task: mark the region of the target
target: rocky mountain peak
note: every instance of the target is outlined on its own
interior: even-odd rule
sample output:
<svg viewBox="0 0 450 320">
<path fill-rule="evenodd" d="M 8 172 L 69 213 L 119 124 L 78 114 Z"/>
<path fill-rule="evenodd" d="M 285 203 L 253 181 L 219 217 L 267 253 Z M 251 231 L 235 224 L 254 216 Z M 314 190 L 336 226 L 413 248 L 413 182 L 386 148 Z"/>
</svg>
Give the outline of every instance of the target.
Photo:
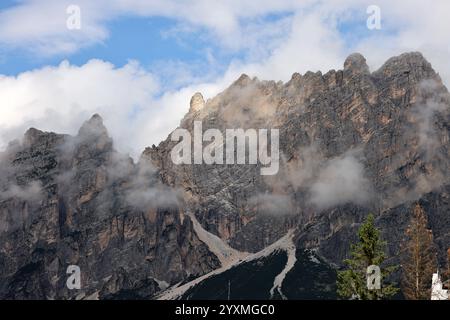
<svg viewBox="0 0 450 320">
<path fill-rule="evenodd" d="M 201 276 L 221 266 L 226 255 L 239 257 L 236 253 L 257 252 L 281 241 L 293 250 L 312 250 L 332 267 L 341 265 L 359 225 L 369 212 L 373 212 L 387 242 L 389 258 L 396 258 L 413 203 L 417 201 L 424 206 L 442 261 L 450 242 L 448 211 L 450 188 L 449 102 L 441 97 L 449 91 L 440 83 L 433 84 L 438 76 L 420 53 L 407 53 L 387 61 L 380 70 L 370 73 L 364 57 L 359 54 L 351 54 L 344 63 L 344 71 L 295 73 L 286 85 L 249 77 L 244 74 L 228 88 L 207 102 L 208 112 L 189 113 L 180 126 L 192 131 L 194 119 L 201 118 L 204 128 L 279 128 L 280 170 L 275 176 L 261 177 L 258 165 L 213 164 L 175 165 L 171 159 L 174 143 L 169 139 L 145 150 L 138 164 L 115 152 L 101 116 L 95 115 L 84 123 L 75 138 L 29 129 L 24 138 L 33 146 L 0 156 L 4 160 L 0 169 L 14 166 L 6 181 L 17 181 L 20 185 L 6 191 L 0 210 L 0 225 L 7 225 L 0 234 L 0 298 L 71 298 L 75 295 L 82 297 L 119 298 L 131 293 L 140 299 L 154 297 L 167 287 Z M 66 266 L 77 264 L 84 271 L 82 293 L 69 292 L 66 287 Z M 201 110 L 206 104 L 200 92 L 191 98 L 191 112 Z M 45 198 L 39 202 L 27 201 L 39 188 Z M 286 277 L 299 278 L 300 272 L 294 267 Z M 427 88 L 425 105 L 422 87 L 430 82 Z M 326 279 L 326 286 L 334 285 L 335 279 Z M 166 206 L 171 201 L 180 207 Z M 21 217 L 28 217 L 25 222 L 16 220 Z"/>
<path fill-rule="evenodd" d="M 252 81 L 250 77 L 247 74 L 243 73 L 233 84 L 233 86 L 241 86 L 243 87 L 247 85 Z"/>
<path fill-rule="evenodd" d="M 196 112 L 204 108 L 205 102 L 203 96 L 199 91 L 192 96 L 190 103 L 190 108 L 189 113 Z"/>
<path fill-rule="evenodd" d="M 395 68 L 406 67 L 422 67 L 431 68 L 431 65 L 426 59 L 420 52 L 407 52 L 409 53 L 404 53 L 398 56 L 393 57 L 387 60 L 383 65 L 381 69 Z"/>
<path fill-rule="evenodd" d="M 294 217 L 304 218 L 309 213 L 321 219 L 323 212 L 347 205 L 353 206 L 351 219 L 371 211 L 390 210 L 409 199 L 418 199 L 425 194 L 439 189 L 446 183 L 448 167 L 448 134 L 442 121 L 448 116 L 418 111 L 423 83 L 434 82 L 436 74 L 421 54 L 409 53 L 388 60 L 381 71 L 371 73 L 364 56 L 354 52 L 345 60 L 343 70 L 332 70 L 326 73 L 308 71 L 302 75 L 295 73 L 286 85 L 278 85 L 272 81 L 256 80 L 244 74 L 228 88 L 217 96 L 213 97 L 202 120 L 205 126 L 244 128 L 273 127 L 280 128 L 280 149 L 287 160 L 281 160 L 280 173 L 270 179 L 260 179 L 257 170 L 250 167 L 206 166 L 179 167 L 170 165 L 170 141 L 165 141 L 151 155 L 164 167 L 160 173 L 168 181 L 179 183 L 186 190 L 192 190 L 192 205 L 202 225 L 240 250 L 252 251 L 264 248 L 266 240 L 258 238 L 265 222 L 263 205 L 281 197 Z M 342 159 L 351 160 L 352 168 L 361 167 L 359 175 L 363 197 L 333 197 L 342 190 L 342 181 L 328 182 L 328 170 L 322 171 L 331 163 L 339 165 Z M 270 226 L 265 231 L 270 243 L 287 232 L 280 209 L 276 209 L 274 215 L 281 218 L 271 218 Z M 429 96 L 439 101 L 445 87 L 438 83 L 431 87 Z M 425 156 L 427 133 L 432 131 L 434 148 Z M 183 123 L 185 129 L 192 130 L 192 121 Z M 321 186 L 334 189 L 330 193 L 322 191 Z M 426 124 L 420 123 L 414 119 L 424 119 Z M 326 258 L 340 261 L 333 255 Z"/>
<path fill-rule="evenodd" d="M 298 81 L 302 79 L 302 75 L 300 73 L 297 72 L 293 73 L 293 74 L 291 78 L 291 81 Z"/>
<path fill-rule="evenodd" d="M 39 138 L 40 137 L 44 135 L 44 132 L 35 128 L 29 128 L 24 135 L 24 142 L 28 144 L 32 144 L 38 140 Z"/>
<path fill-rule="evenodd" d="M 26 132 L 22 141 L 22 147 L 31 147 L 46 148 L 50 145 L 52 145 L 60 139 L 64 137 L 64 135 L 60 135 L 52 132 L 46 132 L 39 130 L 35 128 L 29 128 Z M 8 148 L 10 151 L 15 149 L 15 147 L 18 147 L 18 142 L 11 142 Z"/>
<path fill-rule="evenodd" d="M 369 73 L 369 68 L 363 55 L 359 53 L 353 53 L 347 57 L 344 63 L 344 72 L 349 71 L 353 73 Z"/>
<path fill-rule="evenodd" d="M 108 132 L 106 128 L 103 123 L 103 120 L 101 116 L 97 114 L 94 114 L 90 119 L 85 122 L 84 123 L 79 130 L 78 136 L 96 136 L 98 137 L 103 136 L 108 136 Z"/>
<path fill-rule="evenodd" d="M 386 61 L 379 70 L 373 73 L 378 78 L 390 79 L 392 78 L 407 77 L 410 82 L 418 83 L 425 79 L 429 79 L 431 78 L 435 80 L 439 83 L 441 83 L 441 79 L 434 70 L 432 66 L 420 52 L 408 52 L 391 58 Z"/>
<path fill-rule="evenodd" d="M 113 143 L 112 139 L 109 135 L 107 128 L 104 126 L 102 117 L 98 114 L 94 114 L 90 119 L 83 124 L 79 130 L 78 134 L 75 141 L 76 141 L 77 158 L 83 158 L 90 157 L 91 154 L 95 154 L 105 152 L 111 152 L 113 149 Z"/>
</svg>

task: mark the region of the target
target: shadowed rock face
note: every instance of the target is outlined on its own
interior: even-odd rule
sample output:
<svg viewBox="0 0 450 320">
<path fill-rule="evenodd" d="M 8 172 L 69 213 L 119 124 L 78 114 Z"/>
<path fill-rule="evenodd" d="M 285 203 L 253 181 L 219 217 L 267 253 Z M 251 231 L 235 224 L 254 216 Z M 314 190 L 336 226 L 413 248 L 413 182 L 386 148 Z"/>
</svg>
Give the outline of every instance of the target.
<svg viewBox="0 0 450 320">
<path fill-rule="evenodd" d="M 100 117 L 96 115 L 83 125 L 76 137 L 58 135 L 31 129 L 25 135 L 24 142 L 13 150 L 7 150 L 8 157 L 1 162 L 10 167 L 9 176 L 2 176 L 2 188 L 15 184 L 24 190 L 28 190 L 26 186 L 35 181 L 39 182 L 39 198 L 34 201 L 12 194 L 6 199 L 0 199 L 0 211 L 2 230 L 0 237 L 0 297 L 13 299 L 50 298 L 81 298 L 91 295 L 102 298 L 148 298 L 160 289 L 157 281 L 172 284 L 191 276 L 200 275 L 217 267 L 219 263 L 193 233 L 191 221 L 183 218 L 183 214 L 177 203 L 149 203 L 144 211 L 136 202 L 137 186 L 145 190 L 159 191 L 160 198 L 171 191 L 161 187 L 157 170 L 143 161 L 137 165 L 130 159 L 115 152 L 110 139 Z M 71 264 L 78 265 L 81 270 L 82 290 L 69 291 L 66 287 L 66 269 Z"/>
<path fill-rule="evenodd" d="M 223 92 L 205 103 L 200 93 L 191 100 L 191 109 L 179 126 L 192 132 L 194 121 L 202 121 L 203 129 L 216 128 L 224 132 L 227 128 L 280 129 L 280 172 L 274 176 L 261 176 L 257 165 L 174 165 L 169 154 L 176 143 L 166 139 L 158 147 L 146 148 L 138 164 L 116 151 L 99 115 L 95 115 L 83 125 L 76 137 L 29 129 L 21 142 L 12 143 L 0 156 L 0 298 L 149 298 L 167 284 L 172 285 L 204 274 L 220 266 L 219 260 L 198 237 L 187 214 L 193 212 L 204 228 L 242 251 L 256 252 L 282 237 L 290 229 L 295 229 L 297 248 L 313 250 L 327 262 L 339 265 L 348 252 L 349 243 L 354 241 L 356 229 L 369 212 L 374 212 L 389 244 L 388 254 L 396 259 L 413 202 L 419 201 L 427 212 L 442 259 L 450 244 L 449 171 L 449 95 L 440 78 L 420 53 L 409 53 L 389 59 L 379 70 L 371 73 L 363 56 L 354 53 L 346 59 L 343 70 L 293 75 L 289 82 L 262 81 L 243 75 Z M 66 267 L 73 264 L 81 268 L 82 289 L 71 291 L 66 288 Z"/>
<path fill-rule="evenodd" d="M 260 81 L 243 75 L 225 91 L 208 101 L 201 111 L 188 113 L 179 126 L 193 132 L 193 121 L 202 121 L 203 129 L 218 128 L 223 132 L 228 128 L 278 128 L 280 132 L 281 165 L 277 176 L 260 176 L 258 167 L 249 165 L 173 165 L 170 159 L 170 151 L 175 144 L 168 139 L 155 148 L 146 150 L 143 156 L 151 159 L 161 170 L 162 177 L 168 184 L 185 188 L 188 209 L 193 211 L 206 229 L 229 241 L 236 248 L 248 251 L 256 251 L 278 239 L 294 226 L 298 231 L 298 246 L 320 250 L 327 259 L 338 264 L 346 254 L 349 243 L 358 225 L 369 212 L 388 216 L 397 210 L 406 210 L 399 231 L 407 222 L 410 203 L 432 194 L 445 197 L 449 178 L 449 95 L 439 76 L 420 53 L 407 53 L 390 59 L 378 70 L 371 73 L 362 54 L 352 54 L 346 59 L 343 70 L 332 70 L 325 74 L 308 72 L 303 75 L 295 73 L 289 82 Z M 448 245 L 448 225 L 436 229 L 435 236 L 442 249 Z M 437 214 L 442 218 L 448 215 L 448 206 L 444 204 Z M 400 240 L 401 232 L 387 234 L 394 242 Z M 276 204 L 279 208 L 272 207 L 272 212 L 267 213 L 267 203 Z M 395 254 L 396 246 L 390 251 Z"/>
</svg>

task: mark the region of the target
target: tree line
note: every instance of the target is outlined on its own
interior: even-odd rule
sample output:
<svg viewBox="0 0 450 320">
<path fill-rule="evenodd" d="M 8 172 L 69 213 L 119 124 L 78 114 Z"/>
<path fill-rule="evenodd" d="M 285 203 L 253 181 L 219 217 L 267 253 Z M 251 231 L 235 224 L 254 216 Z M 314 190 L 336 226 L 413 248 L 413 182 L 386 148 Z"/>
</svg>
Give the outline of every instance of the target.
<svg viewBox="0 0 450 320">
<path fill-rule="evenodd" d="M 405 240 L 400 246 L 400 265 L 391 265 L 385 254 L 386 242 L 382 240 L 380 230 L 376 228 L 374 215 L 370 214 L 358 230 L 358 242 L 350 246 L 350 257 L 344 261 L 345 269 L 337 272 L 337 294 L 344 299 L 373 300 L 391 299 L 399 296 L 400 291 L 405 299 L 412 300 L 427 300 L 431 299 L 432 275 L 438 271 L 437 250 L 433 240 L 432 230 L 428 228 L 427 217 L 422 207 L 417 203 L 411 211 L 411 216 L 409 224 L 405 232 Z M 440 275 L 444 283 L 450 283 L 450 249 L 449 247 L 447 266 Z M 392 272 L 401 271 L 400 283 L 394 283 L 391 278 Z M 375 273 L 368 274 L 369 269 Z"/>
</svg>

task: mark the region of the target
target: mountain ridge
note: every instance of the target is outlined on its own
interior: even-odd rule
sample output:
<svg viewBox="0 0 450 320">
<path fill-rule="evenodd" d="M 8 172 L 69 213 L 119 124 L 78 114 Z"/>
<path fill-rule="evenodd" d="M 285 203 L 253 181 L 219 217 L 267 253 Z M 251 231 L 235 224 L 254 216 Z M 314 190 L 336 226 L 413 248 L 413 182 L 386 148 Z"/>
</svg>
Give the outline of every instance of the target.
<svg viewBox="0 0 450 320">
<path fill-rule="evenodd" d="M 417 201 L 424 207 L 435 236 L 441 263 L 450 244 L 449 165 L 450 97 L 438 74 L 420 53 L 406 53 L 388 60 L 376 71 L 370 72 L 364 57 L 354 53 L 345 60 L 343 69 L 339 71 L 294 73 L 289 82 L 263 81 L 243 75 L 220 94 L 205 102 L 200 93 L 193 96 L 190 110 L 181 121 L 180 127 L 192 132 L 194 121 L 202 121 L 204 130 L 211 128 L 279 128 L 281 157 L 279 175 L 261 178 L 258 165 L 173 165 L 169 155 L 175 143 L 169 137 L 158 145 L 145 149 L 138 162 L 117 152 L 100 116 L 96 114 L 82 126 L 76 136 L 62 135 L 29 129 L 21 142 L 12 143 L 0 156 L 0 297 L 14 299 L 68 298 L 73 299 L 94 298 L 107 299 L 134 298 L 152 298 L 166 289 L 202 276 L 223 267 L 224 258 L 214 254 L 205 239 L 219 239 L 238 252 L 256 253 L 276 242 L 292 230 L 298 263 L 306 265 L 302 250 L 311 250 L 330 268 L 339 268 L 358 227 L 370 211 L 376 214 L 377 222 L 389 244 L 387 254 L 395 261 L 399 259 L 399 248 L 412 204 Z M 79 265 L 82 273 L 82 290 L 70 291 L 65 287 L 66 267 L 70 264 Z M 300 269 L 296 264 L 285 276 L 291 280 Z M 319 295 L 334 296 L 328 291 L 313 291 Z"/>
</svg>

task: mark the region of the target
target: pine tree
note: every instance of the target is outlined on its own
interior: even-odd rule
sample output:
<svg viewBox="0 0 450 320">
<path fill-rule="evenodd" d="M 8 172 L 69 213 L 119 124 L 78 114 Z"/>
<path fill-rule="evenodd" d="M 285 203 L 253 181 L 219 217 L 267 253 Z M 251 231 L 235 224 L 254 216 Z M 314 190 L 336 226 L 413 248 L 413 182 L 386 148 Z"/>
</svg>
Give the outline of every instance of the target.
<svg viewBox="0 0 450 320">
<path fill-rule="evenodd" d="M 447 277 L 450 281 L 450 248 L 448 248 L 447 253 L 447 268 L 446 275 L 447 273 Z"/>
<path fill-rule="evenodd" d="M 450 292 L 450 247 L 447 251 L 447 265 L 446 278 L 446 282 L 445 282 L 447 290 Z M 449 295 L 449 301 L 450 299 L 450 293 Z"/>
<path fill-rule="evenodd" d="M 348 270 L 339 271 L 337 280 L 338 294 L 340 297 L 348 299 L 371 300 L 375 300 L 388 299 L 397 293 L 399 289 L 390 284 L 382 283 L 381 289 L 369 289 L 367 285 L 367 268 L 372 265 L 380 266 L 381 272 L 381 280 L 385 279 L 394 271 L 396 267 L 388 267 L 381 268 L 385 258 L 384 248 L 386 244 L 380 239 L 380 232 L 375 226 L 374 216 L 370 214 L 365 222 L 360 228 L 358 232 L 359 242 L 351 246 L 351 258 L 343 261 L 348 266 Z"/>
<path fill-rule="evenodd" d="M 406 235 L 408 240 L 403 247 L 405 254 L 402 263 L 402 290 L 406 299 L 413 300 L 429 300 L 431 295 L 431 287 L 432 275 L 437 269 L 436 251 L 433 242 L 433 237 L 431 229 L 427 229 L 428 221 L 423 209 L 418 203 L 414 208 L 410 223 L 406 231 Z"/>
<path fill-rule="evenodd" d="M 442 276 L 442 278 L 445 288 L 450 290 L 450 247 L 447 251 L 447 264 L 446 269 L 443 273 Z M 450 300 L 450 295 L 449 298 Z"/>
</svg>

